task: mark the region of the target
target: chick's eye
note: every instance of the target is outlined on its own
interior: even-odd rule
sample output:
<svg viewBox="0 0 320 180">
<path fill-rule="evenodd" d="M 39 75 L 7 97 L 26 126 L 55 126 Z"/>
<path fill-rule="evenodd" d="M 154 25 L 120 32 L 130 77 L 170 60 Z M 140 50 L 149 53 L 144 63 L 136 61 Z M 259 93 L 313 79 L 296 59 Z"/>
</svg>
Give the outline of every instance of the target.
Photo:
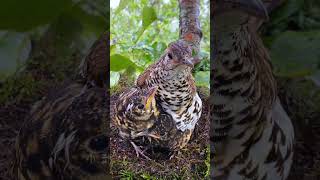
<svg viewBox="0 0 320 180">
<path fill-rule="evenodd" d="M 106 151 L 109 143 L 108 140 L 109 140 L 106 135 L 99 135 L 101 136 L 94 137 L 94 138 L 90 140 L 89 145 L 90 149 L 94 150 L 95 151 Z"/>
<path fill-rule="evenodd" d="M 169 60 L 170 59 L 172 59 L 173 58 L 171 53 L 168 53 Z"/>
<path fill-rule="evenodd" d="M 136 107 L 138 107 L 138 109 L 144 109 L 144 105 L 142 104 L 140 104 Z"/>
</svg>

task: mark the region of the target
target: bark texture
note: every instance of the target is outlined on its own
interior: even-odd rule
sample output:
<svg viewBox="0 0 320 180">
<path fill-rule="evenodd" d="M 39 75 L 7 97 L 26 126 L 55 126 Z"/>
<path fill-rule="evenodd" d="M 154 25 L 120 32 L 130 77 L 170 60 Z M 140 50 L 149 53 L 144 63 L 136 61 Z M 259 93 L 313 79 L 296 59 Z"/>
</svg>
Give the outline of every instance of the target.
<svg viewBox="0 0 320 180">
<path fill-rule="evenodd" d="M 200 26 L 200 22 L 199 18 L 200 12 L 200 0 L 179 0 L 180 15 L 179 19 L 180 39 L 183 39 L 191 44 L 195 52 L 197 55 L 200 49 L 200 43 L 202 36 L 202 32 Z"/>
</svg>

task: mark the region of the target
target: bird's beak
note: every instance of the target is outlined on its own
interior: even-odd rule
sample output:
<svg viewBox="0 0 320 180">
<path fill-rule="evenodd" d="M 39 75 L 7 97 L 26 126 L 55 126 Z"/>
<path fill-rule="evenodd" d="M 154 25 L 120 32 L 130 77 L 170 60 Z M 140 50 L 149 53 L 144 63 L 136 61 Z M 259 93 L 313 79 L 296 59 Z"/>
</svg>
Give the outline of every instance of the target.
<svg viewBox="0 0 320 180">
<path fill-rule="evenodd" d="M 195 65 L 201 62 L 201 59 L 197 56 L 193 58 L 192 61 L 194 65 Z"/>
<path fill-rule="evenodd" d="M 182 63 L 185 65 L 190 66 L 188 67 L 194 68 L 194 65 L 193 58 L 189 59 L 182 60 L 184 61 Z"/>
<path fill-rule="evenodd" d="M 158 89 L 157 87 L 153 87 L 149 89 L 147 95 L 146 101 L 145 102 L 145 106 L 146 110 L 150 111 L 153 105 L 154 107 L 155 105 L 155 95 Z"/>
<path fill-rule="evenodd" d="M 267 20 L 269 20 L 269 17 L 268 12 L 264 4 L 261 0 L 222 0 L 228 3 L 237 4 L 238 4 L 240 8 L 245 10 L 246 11 L 255 15 L 263 18 Z"/>
</svg>

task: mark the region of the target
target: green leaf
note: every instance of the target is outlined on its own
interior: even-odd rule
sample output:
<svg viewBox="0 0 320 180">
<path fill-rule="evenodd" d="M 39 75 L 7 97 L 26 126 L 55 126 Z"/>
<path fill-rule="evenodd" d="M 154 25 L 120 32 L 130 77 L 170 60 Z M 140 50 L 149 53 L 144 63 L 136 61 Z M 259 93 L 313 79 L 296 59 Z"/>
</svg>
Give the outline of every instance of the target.
<svg viewBox="0 0 320 180">
<path fill-rule="evenodd" d="M 199 71 L 195 73 L 195 81 L 197 86 L 204 86 L 210 88 L 210 71 Z"/>
<path fill-rule="evenodd" d="M 116 11 L 115 14 L 117 14 L 127 7 L 129 3 L 129 1 L 127 0 L 120 0 L 119 6 L 118 6 Z"/>
<path fill-rule="evenodd" d="M 306 32 L 295 32 L 289 31 L 281 34 L 274 40 L 271 49 L 271 54 L 272 62 L 274 66 L 276 75 L 290 77 L 299 77 L 309 75 L 316 71 L 319 67 L 320 61 L 320 31 Z"/>
<path fill-rule="evenodd" d="M 26 1 L 16 0 L 2 0 L 0 8 L 0 29 L 12 30 L 19 31 L 27 31 L 40 25 L 44 25 L 49 23 L 57 17 L 64 11 L 72 6 L 72 0 L 30 0 Z"/>
<path fill-rule="evenodd" d="M 117 85 L 118 82 L 120 78 L 120 74 L 117 72 L 110 72 L 110 87 L 112 87 L 116 85 Z"/>
<path fill-rule="evenodd" d="M 158 57 L 159 58 L 160 57 L 166 48 L 167 47 L 166 43 L 162 42 L 159 42 L 157 41 L 153 43 L 151 47 L 153 48 L 153 57 L 154 57 L 153 61 L 156 61 Z"/>
<path fill-rule="evenodd" d="M 151 23 L 152 24 L 156 19 L 157 21 L 157 16 L 155 11 L 153 7 L 149 6 L 145 6 L 143 9 L 142 14 L 142 27 L 137 34 L 137 38 L 135 42 L 137 42 L 141 36 Z"/>
<path fill-rule="evenodd" d="M 274 12 L 272 13 L 271 20 L 272 20 L 271 23 L 273 24 L 277 24 L 282 21 L 285 20 L 293 14 L 297 12 L 302 9 L 304 4 L 304 0 L 289 0 L 291 1 L 287 1 L 285 5 L 282 6 Z"/>
<path fill-rule="evenodd" d="M 115 54 L 111 56 L 110 57 L 110 71 L 113 71 L 118 72 L 122 70 L 126 69 L 130 67 L 136 68 L 137 66 L 127 57 L 123 56 L 119 54 Z"/>
<path fill-rule="evenodd" d="M 142 24 L 144 29 L 145 29 L 153 22 L 157 19 L 157 16 L 155 11 L 153 7 L 147 6 L 146 5 L 143 9 L 142 16 Z"/>
<path fill-rule="evenodd" d="M 110 53 L 111 55 L 115 54 L 116 46 L 115 45 L 111 45 L 110 48 Z"/>
</svg>

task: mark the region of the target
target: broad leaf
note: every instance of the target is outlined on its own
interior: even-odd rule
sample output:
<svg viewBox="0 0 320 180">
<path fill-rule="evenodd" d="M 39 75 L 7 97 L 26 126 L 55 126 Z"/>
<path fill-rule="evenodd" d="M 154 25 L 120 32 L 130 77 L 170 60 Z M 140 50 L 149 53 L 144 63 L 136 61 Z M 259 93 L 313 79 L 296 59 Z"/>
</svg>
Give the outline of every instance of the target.
<svg viewBox="0 0 320 180">
<path fill-rule="evenodd" d="M 157 16 L 155 11 L 153 7 L 146 6 L 143 8 L 142 17 L 142 24 L 144 29 L 145 29 L 153 22 L 157 19 Z"/>
<path fill-rule="evenodd" d="M 153 7 L 147 6 L 145 6 L 142 11 L 142 27 L 137 34 L 137 38 L 135 42 L 137 42 L 141 36 L 151 23 L 152 24 L 157 18 L 157 16 L 155 11 Z"/>
<path fill-rule="evenodd" d="M 119 54 L 115 54 L 111 56 L 110 57 L 110 71 L 114 71 L 116 72 L 126 69 L 130 67 L 136 68 L 136 65 L 127 57 L 123 56 Z"/>
<path fill-rule="evenodd" d="M 320 60 L 320 31 L 308 32 L 295 32 L 289 31 L 279 35 L 273 42 L 271 48 L 271 56 L 273 64 L 275 68 L 275 73 L 280 76 L 295 77 L 300 76 L 304 76 L 309 75 L 314 72 L 319 68 Z"/>
</svg>

